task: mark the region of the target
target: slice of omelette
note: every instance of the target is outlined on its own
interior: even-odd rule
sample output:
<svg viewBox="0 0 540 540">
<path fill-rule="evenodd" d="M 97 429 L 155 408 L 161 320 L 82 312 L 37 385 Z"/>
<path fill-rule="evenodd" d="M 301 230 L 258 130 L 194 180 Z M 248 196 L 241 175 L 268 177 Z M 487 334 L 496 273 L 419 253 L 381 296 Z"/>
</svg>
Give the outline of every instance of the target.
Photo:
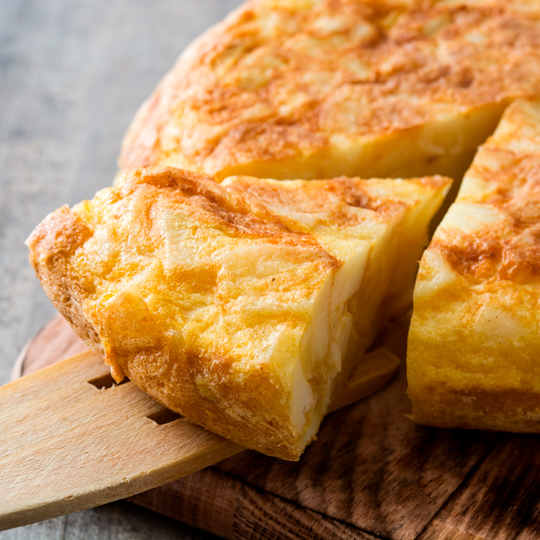
<svg viewBox="0 0 540 540">
<path fill-rule="evenodd" d="M 231 178 L 219 185 L 210 177 L 171 168 L 138 170 L 123 175 L 117 187 L 104 189 L 92 200 L 54 211 L 38 226 L 28 240 L 33 265 L 48 296 L 89 346 L 103 354 L 118 382 L 126 375 L 138 386 L 166 406 L 217 433 L 250 448 L 286 459 L 297 459 L 315 435 L 330 401 L 383 325 L 409 303 L 418 259 L 425 244 L 428 224 L 446 194 L 451 180 L 439 177 L 410 180 L 364 180 L 345 178 L 321 181 L 277 181 L 243 177 Z"/>
<path fill-rule="evenodd" d="M 408 348 L 408 392 L 413 406 L 412 417 L 416 422 L 444 427 L 480 428 L 513 431 L 540 431 L 540 102 L 515 101 L 507 110 L 495 133 L 480 150 L 465 177 L 457 199 L 442 222 L 422 259 L 414 297 L 414 310 Z"/>
<path fill-rule="evenodd" d="M 460 179 L 472 160 L 477 147 L 493 132 L 505 107 L 513 98 L 535 96 L 540 85 L 540 2 L 520 0 L 250 0 L 189 47 L 140 110 L 126 136 L 119 164 L 122 170 L 163 164 L 214 175 L 219 179 L 240 174 L 259 177 L 316 179 L 346 175 L 366 178 L 407 177 L 442 174 Z"/>
</svg>

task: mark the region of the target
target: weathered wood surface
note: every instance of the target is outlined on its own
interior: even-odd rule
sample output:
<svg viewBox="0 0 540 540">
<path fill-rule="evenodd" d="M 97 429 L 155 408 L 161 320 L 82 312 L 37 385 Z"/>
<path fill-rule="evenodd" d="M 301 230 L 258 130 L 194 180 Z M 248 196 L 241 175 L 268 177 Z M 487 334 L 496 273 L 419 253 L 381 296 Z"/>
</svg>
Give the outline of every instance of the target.
<svg viewBox="0 0 540 540">
<path fill-rule="evenodd" d="M 8 382 L 14 361 L 23 346 L 55 313 L 28 264 L 24 241 L 35 225 L 49 212 L 66 203 L 73 204 L 112 182 L 122 136 L 136 110 L 189 42 L 236 6 L 241 0 L 77 0 L 1 0 L 0 9 L 0 385 Z M 0 540 L 23 539 L 97 538 L 214 538 L 148 512 L 143 519 L 123 505 L 88 512 L 0 534 Z"/>
<path fill-rule="evenodd" d="M 166 409 L 128 380 L 116 385 L 100 355 L 87 351 L 61 361 L 56 361 L 58 357 L 53 344 L 60 344 L 59 355 L 80 346 L 65 320 L 56 318 L 28 344 L 16 365 L 15 376 L 29 370 L 33 372 L 0 388 L 0 471 L 0 530 L 48 519 L 132 496 L 177 480 L 241 452 L 244 448 L 228 440 L 213 434 Z M 399 370 L 401 360 L 386 349 L 378 349 L 365 356 L 330 409 L 337 410 L 369 395 L 383 387 Z"/>
<path fill-rule="evenodd" d="M 244 452 L 205 470 L 131 498 L 132 502 L 227 538 L 288 538 L 429 539 L 484 540 L 513 538 L 514 531 L 523 535 L 518 538 L 533 538 L 540 530 L 534 515 L 538 501 L 534 461 L 537 437 L 504 436 L 499 434 L 417 427 L 405 417 L 408 410 L 403 373 L 377 394 L 326 418 L 316 443 L 309 447 L 299 463 L 284 462 L 252 452 Z M 81 344 L 66 323 L 55 320 L 34 339 L 19 362 L 21 369 L 34 369 L 54 360 L 53 348 L 46 343 L 62 343 L 63 354 Z M 381 342 L 403 357 L 407 327 L 403 324 L 395 327 Z M 529 458 L 522 463 L 516 455 L 523 444 L 531 449 L 523 453 Z"/>
<path fill-rule="evenodd" d="M 474 473 L 451 497 L 434 522 L 426 530 L 421 540 L 440 539 L 439 530 L 462 530 L 470 534 L 472 539 L 499 540 L 515 539 L 524 540 L 535 540 L 540 538 L 540 462 L 538 458 L 540 454 L 540 438 L 536 435 L 501 435 L 499 442 L 485 458 Z"/>
</svg>

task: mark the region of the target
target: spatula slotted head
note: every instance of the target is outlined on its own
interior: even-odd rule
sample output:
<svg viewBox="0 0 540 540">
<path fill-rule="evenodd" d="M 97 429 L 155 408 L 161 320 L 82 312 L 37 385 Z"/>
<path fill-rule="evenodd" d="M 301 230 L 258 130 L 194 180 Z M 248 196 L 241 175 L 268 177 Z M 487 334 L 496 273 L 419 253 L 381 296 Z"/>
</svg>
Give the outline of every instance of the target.
<svg viewBox="0 0 540 540">
<path fill-rule="evenodd" d="M 2 474 L 0 493 L 0 529 L 10 528 L 96 506 L 150 489 L 184 476 L 243 450 L 240 446 L 211 433 L 164 408 L 129 382 L 116 386 L 101 357 L 94 353 L 83 353 L 0 388 L 0 424 L 2 428 L 0 439 L 0 467 Z"/>
<path fill-rule="evenodd" d="M 115 383 L 99 354 L 87 352 L 50 366 L 0 388 L 0 530 L 6 529 L 71 513 L 121 499 L 160 486 L 218 462 L 245 449 L 210 432 L 162 406 L 130 382 Z M 367 355 L 331 408 L 336 410 L 368 395 L 382 387 L 396 372 L 401 361 L 383 348 Z"/>
</svg>

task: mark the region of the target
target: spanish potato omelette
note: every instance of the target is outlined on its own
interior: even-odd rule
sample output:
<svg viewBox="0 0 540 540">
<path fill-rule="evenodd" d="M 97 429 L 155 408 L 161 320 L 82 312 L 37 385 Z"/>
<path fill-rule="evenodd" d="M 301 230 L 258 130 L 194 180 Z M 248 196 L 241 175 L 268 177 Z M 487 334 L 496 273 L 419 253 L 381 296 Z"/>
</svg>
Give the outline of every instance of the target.
<svg viewBox="0 0 540 540">
<path fill-rule="evenodd" d="M 521 432 L 540 431 L 540 205 L 540 102 L 518 101 L 510 105 L 495 133 L 480 149 L 464 179 L 457 199 L 444 218 L 422 258 L 414 296 L 414 308 L 408 346 L 408 393 L 413 405 L 412 418 L 420 423 L 444 427 L 468 427 Z"/>
<path fill-rule="evenodd" d="M 117 187 L 104 189 L 92 200 L 54 211 L 36 228 L 28 241 L 33 266 L 51 300 L 90 347 L 103 354 L 118 382 L 126 375 L 137 385 L 166 406 L 217 433 L 250 448 L 286 459 L 297 459 L 308 442 L 313 439 L 330 401 L 388 318 L 400 312 L 410 302 L 417 261 L 427 241 L 427 225 L 448 191 L 450 180 L 441 177 L 406 180 L 364 180 L 345 178 L 323 181 L 280 181 L 241 177 L 217 183 L 212 178 L 174 168 L 137 170 L 124 174 Z"/>
</svg>

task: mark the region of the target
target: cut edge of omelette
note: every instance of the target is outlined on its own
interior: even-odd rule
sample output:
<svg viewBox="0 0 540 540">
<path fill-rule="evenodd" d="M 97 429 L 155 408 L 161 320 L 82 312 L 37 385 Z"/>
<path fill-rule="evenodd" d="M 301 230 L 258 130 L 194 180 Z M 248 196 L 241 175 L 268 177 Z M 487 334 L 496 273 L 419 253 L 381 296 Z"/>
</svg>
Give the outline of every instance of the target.
<svg viewBox="0 0 540 540">
<path fill-rule="evenodd" d="M 412 419 L 418 423 L 444 427 L 476 428 L 520 432 L 540 432 L 540 287 L 540 101 L 515 100 L 507 109 L 493 136 L 481 147 L 464 179 L 458 197 L 441 223 L 422 259 L 414 295 L 414 308 L 408 343 L 408 394 L 412 404 Z"/>
<path fill-rule="evenodd" d="M 297 459 L 314 436 L 332 398 L 388 318 L 401 312 L 412 290 L 417 260 L 426 242 L 428 223 L 444 198 L 451 181 L 442 177 L 412 180 L 363 180 L 345 178 L 310 182 L 232 178 L 220 185 L 211 178 L 176 169 L 153 169 L 128 172 L 118 186 L 100 191 L 93 200 L 52 212 L 28 239 L 32 263 L 48 296 L 84 340 L 104 356 L 117 380 L 126 375 L 138 386 L 167 407 L 221 435 L 250 448 L 285 459 Z"/>
</svg>

